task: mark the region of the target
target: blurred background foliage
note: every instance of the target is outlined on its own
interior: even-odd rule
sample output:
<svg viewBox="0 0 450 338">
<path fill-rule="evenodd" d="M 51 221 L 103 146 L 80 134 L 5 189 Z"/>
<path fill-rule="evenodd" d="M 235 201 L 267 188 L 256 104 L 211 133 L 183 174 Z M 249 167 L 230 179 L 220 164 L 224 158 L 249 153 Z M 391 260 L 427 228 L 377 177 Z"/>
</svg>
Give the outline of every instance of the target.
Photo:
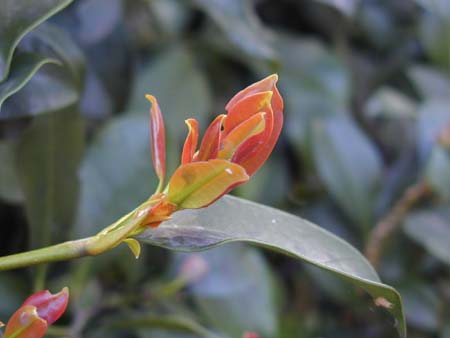
<svg viewBox="0 0 450 338">
<path fill-rule="evenodd" d="M 236 190 L 238 195 L 304 216 L 347 240 L 369 256 L 384 281 L 401 290 L 411 337 L 450 338 L 450 0 L 141 0 L 0 0 L 0 219 L 1 223 L 0 250 L 1 256 L 95 233 L 147 198 L 156 186 L 149 155 L 148 107 L 144 94 L 151 93 L 158 98 L 166 121 L 169 169 L 175 169 L 186 130 L 183 120 L 194 115 L 204 128 L 237 90 L 275 71 L 280 75 L 280 89 L 285 99 L 285 127 L 274 154 L 260 172 L 247 184 Z M 100 257 L 0 274 L 0 318 L 6 320 L 33 288 L 71 286 L 71 305 L 60 329 L 74 337 L 240 337 L 244 331 L 256 331 L 263 337 L 396 337 L 395 323 L 358 290 L 331 275 L 282 256 L 242 245 L 230 245 L 206 253 L 183 255 L 148 247 L 138 262 L 122 247 Z M 199 264 L 198 276 L 183 275 L 183 264 Z"/>
</svg>

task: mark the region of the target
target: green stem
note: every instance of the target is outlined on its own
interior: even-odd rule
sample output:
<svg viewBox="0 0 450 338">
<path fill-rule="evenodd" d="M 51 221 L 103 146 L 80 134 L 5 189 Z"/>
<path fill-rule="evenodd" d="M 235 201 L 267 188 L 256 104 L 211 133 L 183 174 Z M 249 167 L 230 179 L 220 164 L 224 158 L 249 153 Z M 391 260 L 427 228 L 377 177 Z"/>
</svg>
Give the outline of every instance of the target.
<svg viewBox="0 0 450 338">
<path fill-rule="evenodd" d="M 0 271 L 15 269 L 45 263 L 69 260 L 86 256 L 95 256 L 103 253 L 117 246 L 125 239 L 135 232 L 147 215 L 145 212 L 138 213 L 132 212 L 124 217 L 114 224 L 110 231 L 103 231 L 94 236 L 78 240 L 66 242 L 44 248 L 7 256 L 0 257 Z"/>
</svg>

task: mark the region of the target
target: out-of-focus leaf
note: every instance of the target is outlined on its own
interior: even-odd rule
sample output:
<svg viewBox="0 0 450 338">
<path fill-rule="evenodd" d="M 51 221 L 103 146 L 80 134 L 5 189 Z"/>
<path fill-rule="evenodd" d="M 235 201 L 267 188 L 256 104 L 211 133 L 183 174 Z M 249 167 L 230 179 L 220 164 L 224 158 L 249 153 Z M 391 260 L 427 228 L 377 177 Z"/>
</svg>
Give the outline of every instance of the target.
<svg viewBox="0 0 450 338">
<path fill-rule="evenodd" d="M 3 104 L 1 118 L 15 118 L 38 115 L 51 112 L 59 111 L 76 103 L 79 98 L 79 93 L 76 84 L 68 73 L 58 65 L 50 64 L 35 74 L 21 90 L 11 97 Z"/>
<path fill-rule="evenodd" d="M 23 201 L 23 193 L 19 183 L 16 170 L 16 166 L 14 146 L 12 142 L 2 141 L 0 144 L 0 164 L 1 162 L 0 171 L 0 198 L 13 203 L 18 203 Z"/>
<path fill-rule="evenodd" d="M 26 296 L 26 288 L 23 279 L 3 272 L 0 276 L 0 296 L 2 300 L 0 303 L 0 318 L 6 322 L 7 318 L 19 308 Z"/>
<path fill-rule="evenodd" d="M 450 151 L 439 145 L 435 145 L 433 149 L 427 164 L 425 172 L 425 177 L 427 181 L 435 192 L 437 192 L 439 196 L 447 201 L 450 201 Z"/>
<path fill-rule="evenodd" d="M 404 229 L 407 235 L 424 247 L 428 252 L 446 263 L 450 265 L 450 253 L 449 249 L 450 227 L 450 212 L 448 208 L 443 207 L 428 210 L 418 211 L 410 214 L 406 219 L 404 225 Z"/>
<path fill-rule="evenodd" d="M 156 17 L 159 30 L 161 30 L 163 35 L 171 35 L 182 34 L 184 29 L 188 23 L 189 17 L 189 11 L 186 10 L 186 6 L 188 6 L 188 2 L 182 2 L 175 0 L 154 0 L 149 3 L 149 5 L 155 17 Z"/>
<path fill-rule="evenodd" d="M 334 7 L 340 11 L 348 16 L 352 16 L 354 15 L 358 5 L 361 1 L 362 0 L 317 0 L 319 1 Z"/>
<path fill-rule="evenodd" d="M 195 64 L 194 57 L 190 50 L 183 46 L 179 46 L 172 49 L 164 51 L 145 69 L 139 75 L 132 91 L 132 95 L 127 111 L 134 111 L 148 116 L 149 106 L 148 102 L 145 98 L 145 94 L 150 94 L 156 97 L 160 105 L 165 122 L 169 148 L 171 144 L 175 146 L 182 143 L 187 133 L 187 129 L 184 120 L 194 116 L 200 122 L 200 129 L 206 125 L 209 110 L 211 106 L 211 94 L 205 76 Z M 170 152 L 168 157 L 168 168 L 172 169 L 176 166 L 170 162 Z"/>
<path fill-rule="evenodd" d="M 373 94 L 367 103 L 366 110 L 367 114 L 371 117 L 403 118 L 414 117 L 416 113 L 416 106 L 413 100 L 400 92 L 394 89 L 386 87 L 383 87 Z"/>
<path fill-rule="evenodd" d="M 123 0 L 86 0 L 81 2 L 80 1 L 76 9 L 76 15 L 79 21 L 77 28 L 78 38 L 85 44 L 93 44 L 103 39 L 112 33 L 114 29 L 119 23 L 123 13 Z"/>
<path fill-rule="evenodd" d="M 450 123 L 450 101 L 447 99 L 431 99 L 424 102 L 419 109 L 418 113 L 417 128 L 417 137 L 419 157 L 422 162 L 426 161 L 440 133 L 444 127 Z"/>
<path fill-rule="evenodd" d="M 367 231 L 373 219 L 373 205 L 380 187 L 382 175 L 382 160 L 376 148 L 350 118 L 335 118 L 324 119 L 322 124 L 316 125 L 313 134 L 313 155 L 318 172 L 327 189 L 339 205 L 357 224 L 360 229 Z"/>
<path fill-rule="evenodd" d="M 412 67 L 408 70 L 408 74 L 416 88 L 424 98 L 448 98 L 448 94 L 450 91 L 450 80 L 441 73 L 434 69 L 429 67 L 416 65 Z"/>
<path fill-rule="evenodd" d="M 427 53 L 433 62 L 437 65 L 450 72 L 450 48 L 448 48 L 448 43 L 450 40 L 450 3 L 446 0 L 437 0 L 435 1 L 430 1 L 427 6 L 428 12 L 423 14 L 420 29 L 420 33 L 419 35 Z"/>
<path fill-rule="evenodd" d="M 291 188 L 289 180 L 289 174 L 287 166 L 282 155 L 278 155 L 276 149 L 275 151 L 264 165 L 252 176 L 250 180 L 233 191 L 233 194 L 243 198 L 268 205 L 274 206 L 283 202 L 288 194 Z M 277 177 L 277 180 L 272 178 Z"/>
<path fill-rule="evenodd" d="M 435 0 L 431 1 L 427 0 L 416 0 L 416 2 L 422 6 L 422 7 L 430 12 L 435 13 L 442 13 L 440 14 L 450 13 L 450 1 L 446 0 Z"/>
<path fill-rule="evenodd" d="M 232 43 L 250 56 L 259 58 L 272 60 L 276 58 L 277 56 L 275 51 L 268 42 L 269 38 L 268 33 L 263 27 L 256 14 L 254 7 L 254 2 L 251 0 L 192 0 L 193 3 L 207 13 L 227 36 Z"/>
<path fill-rule="evenodd" d="M 414 283 L 400 290 L 403 297 L 406 318 L 410 326 L 424 330 L 434 332 L 438 329 L 439 325 L 438 321 L 440 308 L 441 306 L 438 296 L 431 286 L 427 286 L 426 284 L 420 284 Z"/>
<path fill-rule="evenodd" d="M 81 187 L 80 202 L 75 230 L 75 237 L 83 237 L 95 234 L 103 228 L 134 208 L 148 198 L 156 187 L 156 177 L 151 169 L 150 140 L 148 124 L 148 115 L 142 116 L 127 116 L 111 120 L 100 132 L 89 148 L 83 162 L 80 173 Z"/>
<path fill-rule="evenodd" d="M 53 227 L 69 229 L 74 217 L 78 198 L 79 185 L 77 173 L 83 151 L 84 141 L 84 131 L 83 120 L 77 111 L 73 109 L 42 115 L 35 118 L 30 126 L 21 136 L 17 149 L 17 164 L 19 179 L 25 195 L 27 214 L 31 227 L 31 244 L 33 248 L 50 244 Z M 57 232 L 65 238 L 64 232 Z"/>
<path fill-rule="evenodd" d="M 47 58 L 39 55 L 27 53 L 21 53 L 15 58 L 10 75 L 6 81 L 0 83 L 0 119 L 8 118 L 9 116 L 3 113 L 2 108 L 4 101 L 21 89 L 22 89 L 38 70 L 44 65 L 50 63 L 56 63 L 58 62 L 54 59 Z"/>
<path fill-rule="evenodd" d="M 159 336 L 170 338 L 172 337 L 181 338 L 195 337 L 208 338 L 219 338 L 223 337 L 214 333 L 203 327 L 192 319 L 180 316 L 172 315 L 168 315 L 164 316 L 152 314 L 140 316 L 135 315 L 130 319 L 122 319 L 115 323 L 115 327 L 132 327 L 138 331 L 141 337 L 158 337 L 158 334 L 154 335 L 156 333 L 161 330 Z"/>
<path fill-rule="evenodd" d="M 76 87 L 80 89 L 82 85 L 84 73 L 84 67 L 85 61 L 83 53 L 73 40 L 69 34 L 55 25 L 48 23 L 44 23 L 30 33 L 21 43 L 21 48 L 53 58 L 55 58 L 61 61 L 63 67 L 67 68 Z"/>
<path fill-rule="evenodd" d="M 195 302 L 211 325 L 231 337 L 240 337 L 244 331 L 252 331 L 259 332 L 262 336 L 273 337 L 277 331 L 277 312 L 269 268 L 263 257 L 255 249 L 239 244 L 233 244 L 199 254 L 206 261 L 208 269 L 205 276 L 190 285 L 190 290 Z M 185 255 L 181 255 L 181 260 L 190 259 Z"/>
<path fill-rule="evenodd" d="M 207 208 L 194 210 L 187 210 L 176 212 L 171 220 L 162 223 L 158 228 L 149 230 L 138 237 L 140 241 L 174 250 L 195 251 L 208 249 L 228 242 L 243 241 L 252 243 L 276 250 L 305 261 L 325 270 L 329 271 L 363 288 L 375 299 L 382 300 L 396 319 L 399 332 L 402 336 L 406 336 L 406 329 L 400 295 L 391 287 L 381 283 L 377 274 L 367 261 L 359 252 L 344 241 L 309 222 L 300 218 L 275 209 L 230 196 L 225 196 Z"/>
<path fill-rule="evenodd" d="M 0 7 L 1 8 L 0 15 L 0 83 L 8 76 L 13 54 L 16 47 L 25 34 L 50 17 L 61 10 L 73 1 L 71 0 L 42 0 L 38 1 L 26 0 L 0 0 Z"/>
<path fill-rule="evenodd" d="M 310 158 L 311 132 L 314 121 L 325 116 L 341 115 L 347 110 L 347 106 L 350 95 L 350 88 L 349 75 L 343 65 L 331 51 L 327 50 L 324 45 L 315 40 L 309 39 L 299 39 L 292 36 L 278 34 L 275 45 L 280 54 L 282 65 L 280 72 L 280 87 L 285 99 L 287 122 L 285 128 L 289 137 L 303 157 Z"/>
</svg>

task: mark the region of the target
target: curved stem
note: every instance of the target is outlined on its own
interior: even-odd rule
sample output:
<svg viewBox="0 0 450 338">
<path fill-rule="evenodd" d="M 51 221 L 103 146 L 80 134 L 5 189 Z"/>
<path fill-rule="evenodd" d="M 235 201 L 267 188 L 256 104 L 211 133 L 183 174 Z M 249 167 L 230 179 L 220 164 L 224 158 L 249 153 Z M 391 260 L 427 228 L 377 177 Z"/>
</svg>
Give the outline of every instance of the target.
<svg viewBox="0 0 450 338">
<path fill-rule="evenodd" d="M 0 271 L 15 269 L 45 263 L 69 260 L 86 256 L 95 256 L 103 253 L 119 245 L 122 241 L 130 236 L 141 224 L 147 214 L 143 212 L 138 213 L 132 212 L 119 220 L 118 222 L 114 223 L 112 228 L 108 227 L 109 231 L 102 231 L 98 234 L 94 236 L 78 240 L 66 242 L 43 248 L 12 255 L 0 257 Z"/>
</svg>

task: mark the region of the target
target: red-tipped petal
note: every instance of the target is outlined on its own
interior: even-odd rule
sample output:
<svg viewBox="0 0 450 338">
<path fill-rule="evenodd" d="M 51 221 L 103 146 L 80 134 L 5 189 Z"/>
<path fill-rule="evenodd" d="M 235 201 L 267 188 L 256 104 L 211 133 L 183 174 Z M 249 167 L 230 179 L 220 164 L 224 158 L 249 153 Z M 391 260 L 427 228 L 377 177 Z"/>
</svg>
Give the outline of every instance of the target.
<svg viewBox="0 0 450 338">
<path fill-rule="evenodd" d="M 238 185 L 246 182 L 249 178 L 244 169 L 244 168 L 227 160 L 216 159 L 208 161 L 195 162 L 180 166 L 173 175 L 169 183 L 168 196 L 169 201 L 177 205 L 179 209 L 190 208 L 201 208 L 209 205 Z"/>
<path fill-rule="evenodd" d="M 278 74 L 273 74 L 247 87 L 236 94 L 228 103 L 225 108 L 228 111 L 238 102 L 244 98 L 252 94 L 257 93 L 268 91 L 272 91 L 276 84 L 278 80 Z"/>
<path fill-rule="evenodd" d="M 199 151 L 197 156 L 195 160 L 198 161 L 205 161 L 211 159 L 217 158 L 220 142 L 221 132 L 223 121 L 226 117 L 226 115 L 222 114 L 217 116 L 207 129 L 201 143 Z"/>
<path fill-rule="evenodd" d="M 69 298 L 69 292 L 67 287 L 65 287 L 57 294 L 53 295 L 47 290 L 41 291 L 34 294 L 27 298 L 23 304 L 24 305 L 31 305 L 36 307 L 39 317 L 43 319 L 50 325 L 60 318 L 65 311 L 67 307 Z"/>
<path fill-rule="evenodd" d="M 23 305 L 17 310 L 9 320 L 6 327 L 5 331 L 4 338 L 40 338 L 44 336 L 47 330 L 48 326 L 47 322 L 43 319 L 39 317 L 36 307 L 31 305 Z"/>
<path fill-rule="evenodd" d="M 185 122 L 188 127 L 188 134 L 185 141 L 183 148 L 181 160 L 181 164 L 186 164 L 192 162 L 194 157 L 198 142 L 198 122 L 194 119 L 189 119 L 185 121 Z"/>
<path fill-rule="evenodd" d="M 150 111 L 150 119 L 151 141 L 151 152 L 153 165 L 160 182 L 160 186 L 161 188 L 165 179 L 166 165 L 165 133 L 164 123 L 161 111 L 158 103 L 155 97 L 151 95 L 146 95 L 146 98 L 150 101 L 152 105 Z"/>
<path fill-rule="evenodd" d="M 264 131 L 266 123 L 265 122 L 265 117 L 266 113 L 262 112 L 252 116 L 237 126 L 232 130 L 221 140 L 221 144 L 218 156 L 218 158 L 226 159 L 230 159 L 238 148 L 243 145 L 245 141 L 254 136 L 259 134 Z"/>
<path fill-rule="evenodd" d="M 266 128 L 264 132 L 247 140 L 236 152 L 232 159 L 232 161 L 241 165 L 246 169 L 247 173 L 251 176 L 258 170 L 267 159 L 272 151 L 277 141 L 281 131 L 283 123 L 283 100 L 276 86 L 278 76 L 272 75 L 248 87 L 236 95 L 227 106 L 229 110 L 238 105 L 240 100 L 258 90 L 272 90 L 273 94 L 271 101 L 271 109 L 266 116 Z"/>
<path fill-rule="evenodd" d="M 241 100 L 237 102 L 229 109 L 227 109 L 228 112 L 226 120 L 224 122 L 224 135 L 227 135 L 232 130 L 240 124 L 248 119 L 255 114 L 262 112 L 268 111 L 270 109 L 273 92 L 271 91 L 263 91 L 265 92 L 253 93 L 250 95 L 245 97 Z"/>
</svg>

